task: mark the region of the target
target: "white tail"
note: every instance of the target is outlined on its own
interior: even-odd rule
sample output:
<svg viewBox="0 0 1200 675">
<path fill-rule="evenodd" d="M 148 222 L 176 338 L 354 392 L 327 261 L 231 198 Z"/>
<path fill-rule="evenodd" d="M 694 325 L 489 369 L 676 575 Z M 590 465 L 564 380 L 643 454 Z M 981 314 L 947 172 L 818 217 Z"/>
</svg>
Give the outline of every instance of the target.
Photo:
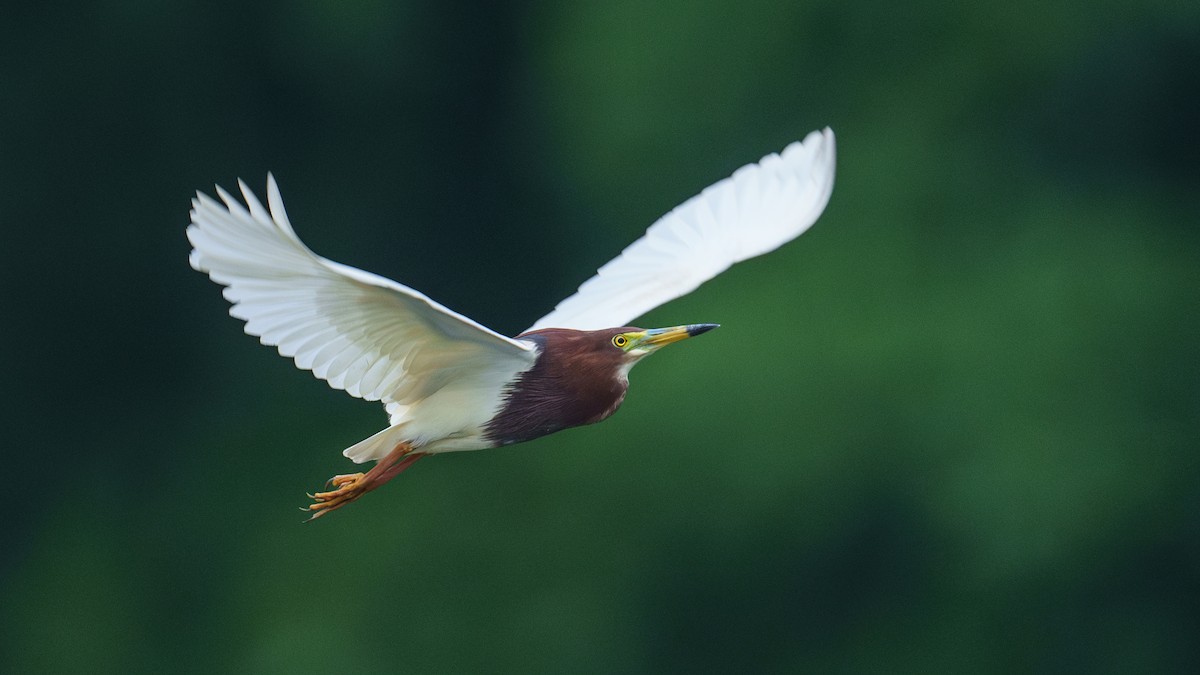
<svg viewBox="0 0 1200 675">
<path fill-rule="evenodd" d="M 342 454 L 354 462 L 360 464 L 368 461 L 379 460 L 386 456 L 400 443 L 410 441 L 406 434 L 405 428 L 407 424 L 402 423 L 385 429 L 345 449 Z"/>
</svg>

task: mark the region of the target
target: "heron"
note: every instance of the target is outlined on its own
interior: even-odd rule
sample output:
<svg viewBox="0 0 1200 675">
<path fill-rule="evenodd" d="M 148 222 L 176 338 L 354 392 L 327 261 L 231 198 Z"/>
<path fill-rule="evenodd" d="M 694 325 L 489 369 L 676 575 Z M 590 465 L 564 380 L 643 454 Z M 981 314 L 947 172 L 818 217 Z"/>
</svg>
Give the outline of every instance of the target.
<svg viewBox="0 0 1200 675">
<path fill-rule="evenodd" d="M 835 136 L 827 127 L 739 169 L 668 212 L 545 316 L 514 338 L 502 335 L 398 282 L 321 257 L 304 245 L 291 225 L 274 175 L 267 174 L 266 208 L 240 178 L 241 200 L 216 185 L 218 200 L 197 191 L 186 233 L 192 247 L 189 264 L 222 286 L 232 316 L 245 322 L 244 330 L 329 385 L 361 399 L 384 403 L 388 427 L 344 449 L 343 455 L 355 463 L 376 462 L 366 471 L 332 476 L 321 491 L 310 494 L 309 520 L 329 514 L 383 485 L 422 458 L 434 454 L 502 447 L 603 420 L 615 413 L 625 399 L 631 367 L 668 344 L 708 332 L 718 324 L 702 323 L 646 330 L 629 323 L 654 308 L 690 292 L 736 263 L 771 251 L 805 232 L 821 215 L 832 193 L 835 169 Z"/>
</svg>

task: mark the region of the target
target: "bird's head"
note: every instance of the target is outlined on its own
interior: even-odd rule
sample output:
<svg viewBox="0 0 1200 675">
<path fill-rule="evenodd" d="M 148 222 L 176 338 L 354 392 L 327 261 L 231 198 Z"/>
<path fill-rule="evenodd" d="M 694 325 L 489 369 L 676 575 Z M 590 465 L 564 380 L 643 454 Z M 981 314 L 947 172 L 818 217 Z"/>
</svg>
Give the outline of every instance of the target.
<svg viewBox="0 0 1200 675">
<path fill-rule="evenodd" d="M 624 380 L 630 368 L 644 357 L 667 345 L 709 331 L 719 324 L 693 324 L 666 328 L 648 329 L 628 326 L 588 331 L 556 328 L 541 329 L 522 334 L 517 339 L 531 339 L 542 344 L 542 355 L 547 361 L 547 366 L 556 372 L 569 372 L 574 380 L 608 381 L 602 374 L 614 375 L 617 380 Z"/>
<path fill-rule="evenodd" d="M 719 326 L 716 324 L 693 324 L 665 328 L 649 329 L 630 327 L 615 328 L 596 332 L 594 347 L 597 351 L 606 352 L 605 356 L 609 356 L 616 366 L 621 377 L 626 375 L 631 367 L 643 358 L 665 346 L 706 332 Z"/>
<path fill-rule="evenodd" d="M 607 346 L 614 348 L 624 355 L 624 360 L 635 362 L 666 345 L 694 336 L 699 335 L 719 326 L 719 324 L 694 324 L 666 328 L 644 329 L 629 327 L 617 328 L 599 332 L 607 338 Z"/>
</svg>

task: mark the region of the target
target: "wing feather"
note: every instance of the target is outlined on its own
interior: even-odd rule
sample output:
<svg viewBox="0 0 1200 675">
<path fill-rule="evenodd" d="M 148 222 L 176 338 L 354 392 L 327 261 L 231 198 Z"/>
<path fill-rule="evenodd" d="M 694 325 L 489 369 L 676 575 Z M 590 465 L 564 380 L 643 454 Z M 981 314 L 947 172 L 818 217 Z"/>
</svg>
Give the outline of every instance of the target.
<svg viewBox="0 0 1200 675">
<path fill-rule="evenodd" d="M 768 155 L 756 164 L 744 165 L 727 178 L 707 188 L 652 224 L 644 235 L 582 284 L 577 292 L 559 303 L 555 310 L 538 320 L 529 330 L 553 327 L 589 330 L 624 325 L 661 304 L 688 293 L 737 262 L 769 252 L 805 232 L 823 212 L 832 191 L 835 171 L 835 137 L 828 127 L 786 147 L 781 153 Z"/>
<path fill-rule="evenodd" d="M 536 357 L 531 344 L 502 336 L 394 281 L 317 256 L 300 241 L 289 222 L 274 176 L 268 176 L 267 209 L 240 179 L 242 202 L 218 186 L 218 201 L 200 192 L 194 200 L 187 235 L 194 248 L 189 257 L 191 265 L 225 287 L 223 295 L 232 305 L 229 314 L 246 322 L 245 330 L 333 387 L 363 399 L 383 401 L 396 412 L 433 394 L 449 383 L 475 379 L 482 383 L 495 383 L 498 373 L 518 373 L 531 367 Z"/>
</svg>

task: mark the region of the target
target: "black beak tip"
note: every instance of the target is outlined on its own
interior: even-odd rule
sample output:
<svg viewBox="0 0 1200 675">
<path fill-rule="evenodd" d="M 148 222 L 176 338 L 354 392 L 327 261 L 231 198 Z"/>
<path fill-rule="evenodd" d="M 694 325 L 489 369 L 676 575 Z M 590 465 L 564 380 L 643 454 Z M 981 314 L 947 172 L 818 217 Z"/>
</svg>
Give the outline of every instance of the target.
<svg viewBox="0 0 1200 675">
<path fill-rule="evenodd" d="M 719 324 L 693 324 L 687 326 L 687 332 L 689 337 L 693 337 L 704 333 L 719 327 Z"/>
</svg>

